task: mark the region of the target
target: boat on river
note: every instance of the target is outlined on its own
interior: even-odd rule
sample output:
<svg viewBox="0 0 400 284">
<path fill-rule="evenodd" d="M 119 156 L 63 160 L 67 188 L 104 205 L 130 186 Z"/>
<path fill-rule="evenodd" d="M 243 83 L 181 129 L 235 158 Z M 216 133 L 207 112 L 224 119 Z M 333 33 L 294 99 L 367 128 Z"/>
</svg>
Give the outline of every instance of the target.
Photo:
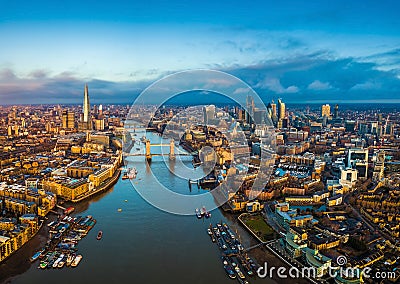
<svg viewBox="0 0 400 284">
<path fill-rule="evenodd" d="M 78 266 L 78 265 L 82 259 L 83 258 L 82 255 L 80 255 L 80 254 L 76 256 L 71 265 L 71 267 L 75 267 Z"/>
</svg>

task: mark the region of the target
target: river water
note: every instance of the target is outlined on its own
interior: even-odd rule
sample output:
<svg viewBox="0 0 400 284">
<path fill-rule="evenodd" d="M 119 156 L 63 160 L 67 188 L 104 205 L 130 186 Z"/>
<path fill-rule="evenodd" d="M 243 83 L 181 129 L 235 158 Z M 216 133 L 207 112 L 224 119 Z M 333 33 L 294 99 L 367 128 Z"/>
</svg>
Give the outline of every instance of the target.
<svg viewBox="0 0 400 284">
<path fill-rule="evenodd" d="M 235 280 L 230 280 L 223 269 L 218 248 L 215 244 L 211 242 L 206 230 L 210 222 L 216 223 L 222 220 L 228 223 L 241 237 L 245 247 L 254 244 L 254 240 L 238 225 L 233 217 L 222 212 L 218 209 L 212 211 L 211 219 L 199 220 L 194 216 L 180 216 L 164 212 L 152 206 L 143 199 L 134 188 L 135 183 L 148 183 L 149 191 L 158 185 L 148 182 L 150 173 L 149 168 L 158 175 L 164 185 L 171 187 L 176 191 L 186 194 L 199 194 L 204 193 L 195 186 L 190 193 L 187 180 L 176 177 L 169 171 L 160 157 L 155 157 L 150 165 L 146 165 L 143 157 L 130 157 L 138 171 L 138 175 L 132 186 L 130 181 L 121 179 L 109 191 L 77 205 L 75 215 L 92 215 L 97 220 L 97 224 L 91 231 L 78 245 L 79 253 L 83 255 L 83 259 L 77 268 L 50 269 L 42 270 L 37 268 L 38 262 L 26 267 L 25 271 L 11 279 L 11 283 L 164 283 L 239 283 Z M 161 137 L 154 133 L 147 133 L 147 137 L 154 143 L 159 142 Z M 249 279 L 250 283 L 272 283 L 268 280 Z M 103 239 L 97 242 L 96 237 L 99 230 L 103 231 Z M 188 156 L 184 166 L 191 167 L 191 160 Z M 136 145 L 132 151 L 136 151 Z M 33 247 L 31 251 L 37 250 Z"/>
</svg>

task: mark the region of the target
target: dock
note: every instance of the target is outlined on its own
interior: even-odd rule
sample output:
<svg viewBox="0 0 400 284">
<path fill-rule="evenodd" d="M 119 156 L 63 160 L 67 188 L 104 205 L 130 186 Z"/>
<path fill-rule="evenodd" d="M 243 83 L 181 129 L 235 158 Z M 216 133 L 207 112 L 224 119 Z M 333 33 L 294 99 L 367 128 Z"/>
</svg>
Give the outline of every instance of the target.
<svg viewBox="0 0 400 284">
<path fill-rule="evenodd" d="M 221 253 L 221 257 L 225 271 L 226 271 L 230 279 L 236 279 L 240 283 L 246 283 L 246 277 L 252 277 L 256 276 L 259 265 L 247 255 L 247 251 L 264 244 L 257 244 L 256 246 L 244 249 L 239 239 L 226 223 L 221 222 L 213 226 L 211 223 L 207 231 L 213 243 L 216 243 Z"/>
</svg>

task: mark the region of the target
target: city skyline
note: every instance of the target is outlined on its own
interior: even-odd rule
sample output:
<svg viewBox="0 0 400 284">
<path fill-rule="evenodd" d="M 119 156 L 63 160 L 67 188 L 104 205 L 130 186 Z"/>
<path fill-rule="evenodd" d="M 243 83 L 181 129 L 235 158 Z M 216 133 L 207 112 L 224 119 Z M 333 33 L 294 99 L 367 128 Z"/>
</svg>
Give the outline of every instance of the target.
<svg viewBox="0 0 400 284">
<path fill-rule="evenodd" d="M 133 97 L 155 80 L 174 72 L 191 69 L 207 68 L 225 71 L 242 79 L 262 95 L 273 97 L 282 97 L 287 103 L 319 100 L 328 102 L 363 101 L 399 102 L 400 74 L 399 56 L 400 40 L 396 28 L 400 23 L 396 14 L 399 4 L 393 0 L 382 3 L 366 2 L 304 3 L 298 6 L 288 0 L 279 4 L 261 1 L 249 6 L 241 2 L 203 2 L 201 6 L 158 1 L 153 1 L 149 7 L 141 3 L 120 1 L 110 6 L 103 2 L 85 3 L 68 2 L 60 10 L 49 2 L 44 1 L 34 6 L 30 3 L 7 3 L 0 15 L 0 31 L 5 39 L 0 49 L 0 98 L 4 104 L 31 103 L 79 103 L 82 85 L 89 83 L 93 92 L 101 103 L 119 102 L 130 103 Z"/>
</svg>

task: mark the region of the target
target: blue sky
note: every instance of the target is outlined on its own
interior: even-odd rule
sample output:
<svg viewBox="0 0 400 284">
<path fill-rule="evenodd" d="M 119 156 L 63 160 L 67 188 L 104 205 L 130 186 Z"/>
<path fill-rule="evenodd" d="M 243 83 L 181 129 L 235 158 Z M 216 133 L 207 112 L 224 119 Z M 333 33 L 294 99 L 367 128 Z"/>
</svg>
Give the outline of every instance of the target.
<svg viewBox="0 0 400 284">
<path fill-rule="evenodd" d="M 83 84 L 88 81 L 92 100 L 96 102 L 133 102 L 133 96 L 153 81 L 172 72 L 196 68 L 208 68 L 227 71 L 248 83 L 266 99 L 281 97 L 288 102 L 316 102 L 371 101 L 400 102 L 400 18 L 398 13 L 400 6 L 399 1 L 328 1 L 264 1 L 139 1 L 0 1 L 0 104 L 35 103 L 77 103 L 82 100 Z"/>
</svg>

